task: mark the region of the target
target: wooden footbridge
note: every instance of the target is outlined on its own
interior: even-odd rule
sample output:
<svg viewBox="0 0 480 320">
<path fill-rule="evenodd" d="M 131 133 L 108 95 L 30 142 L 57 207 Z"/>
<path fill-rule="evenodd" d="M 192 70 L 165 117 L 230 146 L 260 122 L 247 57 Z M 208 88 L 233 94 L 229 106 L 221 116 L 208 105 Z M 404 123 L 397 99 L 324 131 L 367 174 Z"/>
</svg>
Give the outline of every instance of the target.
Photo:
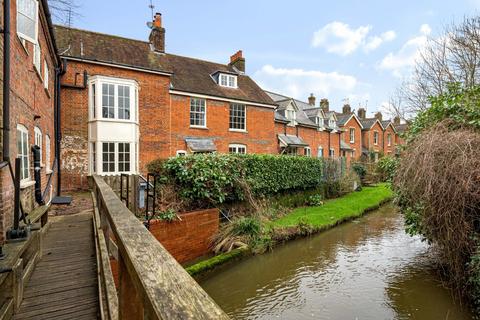
<svg viewBox="0 0 480 320">
<path fill-rule="evenodd" d="M 92 196 L 93 210 L 77 214 L 54 217 L 48 220 L 48 207 L 40 207 L 28 216 L 35 230 L 27 240 L 8 244 L 4 247 L 7 257 L 0 261 L 0 319 L 199 319 L 229 319 L 226 315 L 192 278 L 185 271 L 120 200 L 110 187 L 98 176 L 94 176 Z"/>
</svg>

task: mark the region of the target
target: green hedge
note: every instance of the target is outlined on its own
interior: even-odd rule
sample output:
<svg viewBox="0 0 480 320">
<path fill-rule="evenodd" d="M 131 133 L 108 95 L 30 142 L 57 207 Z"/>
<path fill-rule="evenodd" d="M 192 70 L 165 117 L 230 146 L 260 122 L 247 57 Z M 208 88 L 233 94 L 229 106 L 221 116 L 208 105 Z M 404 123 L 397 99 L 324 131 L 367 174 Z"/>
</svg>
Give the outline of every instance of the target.
<svg viewBox="0 0 480 320">
<path fill-rule="evenodd" d="M 262 196 L 273 195 L 280 192 L 292 190 L 304 190 L 318 187 L 328 177 L 324 177 L 324 160 L 310 157 L 300 157 L 273 155 L 239 155 L 217 154 L 200 154 L 183 157 L 176 157 L 165 160 L 155 160 L 147 166 L 149 172 L 156 173 L 161 176 L 164 183 L 174 183 L 181 196 L 186 199 L 196 201 L 208 201 L 213 204 L 223 203 L 227 201 L 244 200 L 247 188 L 255 196 Z"/>
</svg>

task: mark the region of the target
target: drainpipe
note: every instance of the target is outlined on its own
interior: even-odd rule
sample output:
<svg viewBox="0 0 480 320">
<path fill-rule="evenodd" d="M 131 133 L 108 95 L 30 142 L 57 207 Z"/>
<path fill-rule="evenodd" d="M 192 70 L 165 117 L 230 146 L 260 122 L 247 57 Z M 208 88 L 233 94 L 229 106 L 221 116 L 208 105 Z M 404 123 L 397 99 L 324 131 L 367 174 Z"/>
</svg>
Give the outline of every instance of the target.
<svg viewBox="0 0 480 320">
<path fill-rule="evenodd" d="M 9 146 L 10 140 L 10 94 L 10 0 L 4 0 L 3 4 L 4 18 L 4 27 L 3 31 L 4 39 L 3 54 L 4 58 L 3 65 L 3 150 L 2 148 L 3 156 L 3 160 L 10 163 L 10 150 Z"/>
<path fill-rule="evenodd" d="M 330 159 L 330 155 L 331 153 L 330 154 L 331 144 L 331 133 L 332 135 L 331 130 L 328 134 L 328 148 L 327 153 L 328 151 L 328 156 Z"/>
<path fill-rule="evenodd" d="M 34 145 L 33 147 L 32 145 L 32 149 L 34 160 L 34 169 L 35 191 L 35 199 L 37 203 L 41 206 L 45 204 L 45 203 L 42 197 L 41 184 L 41 173 L 40 152 L 40 147 L 36 145 Z"/>
<path fill-rule="evenodd" d="M 64 60 L 60 63 L 60 67 L 55 69 L 55 90 L 54 120 L 55 142 L 55 154 L 57 169 L 57 196 L 61 196 L 61 164 L 60 153 L 61 131 L 61 107 L 60 86 L 61 86 L 60 82 L 61 76 L 65 74 L 66 70 L 66 60 Z"/>
</svg>

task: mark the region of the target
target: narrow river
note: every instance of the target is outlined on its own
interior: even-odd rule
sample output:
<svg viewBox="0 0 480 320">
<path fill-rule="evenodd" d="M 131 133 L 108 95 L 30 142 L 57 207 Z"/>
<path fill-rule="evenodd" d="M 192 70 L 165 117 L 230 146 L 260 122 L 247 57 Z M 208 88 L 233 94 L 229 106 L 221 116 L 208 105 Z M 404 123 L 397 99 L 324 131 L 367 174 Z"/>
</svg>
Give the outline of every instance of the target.
<svg viewBox="0 0 480 320">
<path fill-rule="evenodd" d="M 405 234 L 402 217 L 391 204 L 359 219 L 311 237 L 297 240 L 275 248 L 273 252 L 249 258 L 231 265 L 200 281 L 201 285 L 222 308 L 234 319 L 408 319 L 435 320 L 448 319 L 455 320 L 472 319 L 472 314 L 454 302 L 449 291 L 443 288 L 431 265 L 426 244 Z"/>
</svg>

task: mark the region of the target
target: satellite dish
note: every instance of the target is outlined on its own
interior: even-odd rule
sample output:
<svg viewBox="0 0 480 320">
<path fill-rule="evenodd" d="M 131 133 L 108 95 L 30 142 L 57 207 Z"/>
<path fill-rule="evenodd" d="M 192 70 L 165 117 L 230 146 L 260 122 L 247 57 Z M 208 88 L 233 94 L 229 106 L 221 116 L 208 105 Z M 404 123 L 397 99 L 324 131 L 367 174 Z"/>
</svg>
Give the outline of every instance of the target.
<svg viewBox="0 0 480 320">
<path fill-rule="evenodd" d="M 149 21 L 151 22 L 148 22 L 146 23 L 149 28 L 152 29 L 153 27 L 153 22 Z"/>
</svg>

